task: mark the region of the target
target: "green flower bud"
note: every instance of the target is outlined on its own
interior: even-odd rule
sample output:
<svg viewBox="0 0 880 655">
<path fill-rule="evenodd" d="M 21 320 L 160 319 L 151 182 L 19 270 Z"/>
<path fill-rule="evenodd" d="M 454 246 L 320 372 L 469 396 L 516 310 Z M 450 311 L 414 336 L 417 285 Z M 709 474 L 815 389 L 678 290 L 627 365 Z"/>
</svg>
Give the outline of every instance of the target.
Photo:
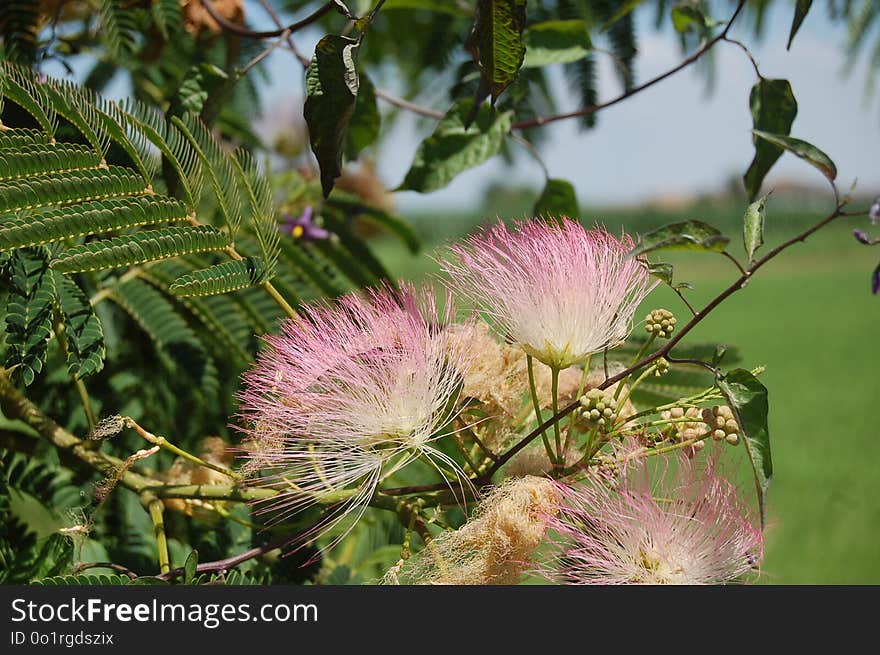
<svg viewBox="0 0 880 655">
<path fill-rule="evenodd" d="M 584 418 L 589 422 L 593 423 L 595 427 L 605 430 L 612 428 L 617 417 L 617 403 L 612 394 L 598 389 L 592 389 L 580 398 L 580 404 L 584 408 L 581 413 Z"/>
<path fill-rule="evenodd" d="M 659 338 L 670 338 L 673 332 L 677 321 L 672 313 L 665 309 L 657 309 L 650 312 L 646 317 L 646 332 L 653 334 Z"/>
<path fill-rule="evenodd" d="M 655 366 L 654 375 L 658 377 L 665 375 L 669 370 L 670 366 L 668 361 L 664 358 L 659 358 L 654 365 Z"/>
</svg>

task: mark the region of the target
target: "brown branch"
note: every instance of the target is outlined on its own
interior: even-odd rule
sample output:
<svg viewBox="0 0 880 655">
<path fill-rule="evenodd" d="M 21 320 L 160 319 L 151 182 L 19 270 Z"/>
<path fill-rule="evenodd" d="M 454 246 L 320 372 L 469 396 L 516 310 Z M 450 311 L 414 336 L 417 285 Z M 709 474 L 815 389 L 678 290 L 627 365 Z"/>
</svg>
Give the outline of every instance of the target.
<svg viewBox="0 0 880 655">
<path fill-rule="evenodd" d="M 281 37 L 286 32 L 293 33 L 312 24 L 334 9 L 340 9 L 339 5 L 331 0 L 327 2 L 311 14 L 300 20 L 285 27 L 266 31 L 256 31 L 246 28 L 223 17 L 213 6 L 211 0 L 200 0 L 201 4 L 209 14 L 223 30 L 240 37 L 258 39 Z"/>
<path fill-rule="evenodd" d="M 696 62 L 719 42 L 727 39 L 727 35 L 733 24 L 745 6 L 747 0 L 739 0 L 737 7 L 721 33 L 707 42 L 690 56 L 673 68 L 654 78 L 638 86 L 632 88 L 611 100 L 572 112 L 541 117 L 520 121 L 513 124 L 511 129 L 527 129 L 541 126 L 557 121 L 590 115 L 617 104 L 645 90 L 670 77 Z"/>
<path fill-rule="evenodd" d="M 375 96 L 393 105 L 417 114 L 438 120 L 443 118 L 445 114 L 443 112 L 421 106 L 411 102 L 392 95 L 380 89 L 375 89 Z"/>
</svg>

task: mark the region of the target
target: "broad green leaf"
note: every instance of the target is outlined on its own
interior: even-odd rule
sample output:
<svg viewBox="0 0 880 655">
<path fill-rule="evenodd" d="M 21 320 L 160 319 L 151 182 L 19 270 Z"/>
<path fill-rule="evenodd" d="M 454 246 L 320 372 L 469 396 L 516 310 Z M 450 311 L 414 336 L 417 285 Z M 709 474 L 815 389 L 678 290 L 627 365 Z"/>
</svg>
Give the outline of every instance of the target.
<svg viewBox="0 0 880 655">
<path fill-rule="evenodd" d="M 743 222 L 743 240 L 746 253 L 749 261 L 753 261 L 755 252 L 764 242 L 765 205 L 767 198 L 767 194 L 748 206 L 744 215 Z"/>
<path fill-rule="evenodd" d="M 789 81 L 780 79 L 762 79 L 751 89 L 750 104 L 754 129 L 777 134 L 789 134 L 797 112 L 797 102 L 794 96 Z M 766 175 L 782 154 L 782 148 L 769 142 L 754 137 L 755 155 L 744 177 L 744 183 L 750 202 L 757 198 Z"/>
<path fill-rule="evenodd" d="M 524 68 L 540 67 L 555 64 L 564 64 L 578 61 L 588 56 L 592 49 L 592 44 L 586 24 L 583 20 L 559 20 L 539 23 L 530 26 L 525 33 L 526 52 L 522 66 Z"/>
<path fill-rule="evenodd" d="M 498 97 L 515 79 L 524 59 L 526 48 L 522 38 L 526 20 L 526 0 L 477 0 L 474 26 L 468 40 L 468 45 L 482 73 L 483 87 L 490 92 L 493 104 Z"/>
<path fill-rule="evenodd" d="M 717 378 L 718 387 L 727 400 L 741 429 L 749 459 L 753 469 L 760 508 L 762 525 L 764 521 L 765 496 L 773 473 L 769 438 L 768 417 L 769 409 L 767 389 L 752 373 L 744 369 L 735 369 Z"/>
<path fill-rule="evenodd" d="M 648 272 L 659 280 L 673 289 L 679 291 L 686 289 L 694 289 L 693 285 L 688 282 L 683 282 L 673 283 L 674 271 L 673 265 L 665 262 L 647 262 Z"/>
<path fill-rule="evenodd" d="M 813 0 L 797 0 L 793 20 L 787 45 L 787 49 L 790 49 L 793 41 L 803 22 L 811 8 Z"/>
<path fill-rule="evenodd" d="M 685 33 L 694 28 L 698 30 L 705 29 L 708 25 L 706 17 L 697 7 L 686 5 L 677 5 L 672 9 L 671 16 L 673 25 L 676 31 L 680 33 Z"/>
<path fill-rule="evenodd" d="M 346 155 L 349 159 L 356 159 L 361 151 L 375 142 L 379 135 L 381 118 L 377 103 L 373 84 L 363 72 L 360 76 L 358 93 L 353 114 L 349 126 L 347 134 Z"/>
<path fill-rule="evenodd" d="M 788 151 L 809 163 L 816 168 L 830 181 L 834 181 L 837 175 L 837 170 L 835 164 L 825 153 L 806 141 L 785 135 L 771 133 L 759 130 L 753 130 L 754 135 L 780 148 Z"/>
<path fill-rule="evenodd" d="M 579 208 L 575 189 L 572 184 L 565 180 L 550 178 L 547 182 L 532 211 L 535 216 L 552 217 L 569 217 L 576 218 L 579 213 Z"/>
<path fill-rule="evenodd" d="M 334 181 L 342 172 L 342 154 L 349 125 L 355 110 L 359 88 L 359 80 L 355 64 L 355 57 L 359 45 L 357 41 L 341 36 L 327 35 L 318 42 L 306 79 L 307 93 L 304 109 L 304 116 L 308 127 L 311 147 L 318 161 L 323 192 L 325 197 L 329 195 L 334 185 Z"/>
<path fill-rule="evenodd" d="M 651 252 L 662 250 L 695 250 L 715 252 L 723 252 L 730 239 L 717 229 L 710 225 L 700 221 L 690 220 L 666 225 L 642 235 L 639 242 L 630 253 L 631 256 L 638 256 Z"/>
<path fill-rule="evenodd" d="M 192 550 L 186 559 L 184 566 L 184 578 L 183 583 L 187 585 L 192 584 L 196 576 L 198 560 L 198 550 Z"/>
<path fill-rule="evenodd" d="M 439 122 L 433 134 L 422 142 L 417 151 L 412 165 L 403 183 L 397 190 L 411 190 L 425 193 L 445 187 L 461 172 L 485 161 L 499 152 L 504 138 L 511 126 L 513 114 L 509 111 L 497 112 L 488 105 L 481 106 L 472 124 L 467 129 L 464 124 L 473 107 L 473 100 L 467 99 L 456 104 Z"/>
<path fill-rule="evenodd" d="M 67 360 L 69 374 L 82 378 L 97 372 L 103 368 L 105 353 L 104 339 L 102 326 L 91 305 L 88 298 L 75 282 L 57 271 L 53 271 L 58 302 L 64 326 L 64 333 L 67 345 Z"/>
<path fill-rule="evenodd" d="M 665 262 L 658 262 L 654 263 L 648 263 L 648 272 L 655 277 L 671 287 L 673 281 L 674 269 L 673 265 Z"/>
<path fill-rule="evenodd" d="M 55 288 L 54 279 L 48 267 L 48 254 L 44 248 L 29 248 L 13 251 L 5 267 L 6 286 L 8 291 L 6 303 L 6 368 L 15 366 L 14 377 L 26 386 L 32 383 L 37 373 L 41 371 L 48 355 L 48 345 L 52 330 L 53 313 L 55 302 Z"/>
</svg>

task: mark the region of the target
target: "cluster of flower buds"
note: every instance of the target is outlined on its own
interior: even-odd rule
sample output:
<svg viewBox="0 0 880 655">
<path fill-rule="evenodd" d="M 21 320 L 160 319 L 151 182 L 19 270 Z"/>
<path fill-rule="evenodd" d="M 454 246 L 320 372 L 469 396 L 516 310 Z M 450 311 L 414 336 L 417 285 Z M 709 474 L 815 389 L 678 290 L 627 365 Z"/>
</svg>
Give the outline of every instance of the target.
<svg viewBox="0 0 880 655">
<path fill-rule="evenodd" d="M 679 407 L 675 407 L 661 413 L 661 419 L 668 421 L 677 421 L 671 424 L 670 433 L 676 435 L 681 442 L 699 439 L 691 445 L 695 451 L 703 448 L 705 444 L 701 437 L 706 436 L 709 431 L 708 427 L 702 420 L 701 408 L 690 408 L 686 409 Z M 688 421 L 684 419 L 693 419 Z"/>
<path fill-rule="evenodd" d="M 705 441 L 701 438 L 710 436 L 717 441 L 725 440 L 728 444 L 736 446 L 739 442 L 740 428 L 730 407 L 717 405 L 710 408 L 687 408 L 675 407 L 661 413 L 661 420 L 674 422 L 662 432 L 666 438 L 674 437 L 683 442 L 696 440 L 691 447 L 695 450 L 701 450 L 705 445 Z"/>
<path fill-rule="evenodd" d="M 709 408 L 704 408 L 701 413 L 703 421 L 707 424 L 712 431 L 712 438 L 718 441 L 724 439 L 729 445 L 737 445 L 739 442 L 739 437 L 740 427 L 735 419 L 731 408 L 727 406 L 716 406 Z"/>
<path fill-rule="evenodd" d="M 617 417 L 617 402 L 611 393 L 598 389 L 592 389 L 579 399 L 583 408 L 582 415 L 592 426 L 598 427 L 601 431 L 608 431 L 613 425 Z"/>
<path fill-rule="evenodd" d="M 664 309 L 657 309 L 650 312 L 646 317 L 646 331 L 654 335 L 659 338 L 670 338 L 674 330 L 676 319 L 671 311 Z"/>
<path fill-rule="evenodd" d="M 654 376 L 660 377 L 664 375 L 669 372 L 670 366 L 669 361 L 666 359 L 661 357 L 655 361 L 654 366 Z"/>
</svg>

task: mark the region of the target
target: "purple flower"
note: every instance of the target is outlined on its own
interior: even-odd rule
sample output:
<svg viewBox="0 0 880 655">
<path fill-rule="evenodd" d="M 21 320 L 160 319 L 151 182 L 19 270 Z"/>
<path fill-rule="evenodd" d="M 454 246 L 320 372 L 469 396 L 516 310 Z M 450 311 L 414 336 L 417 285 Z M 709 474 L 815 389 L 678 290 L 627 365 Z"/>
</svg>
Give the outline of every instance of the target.
<svg viewBox="0 0 880 655">
<path fill-rule="evenodd" d="M 324 240 L 330 237 L 330 233 L 316 224 L 312 206 L 307 206 L 299 217 L 295 217 L 289 214 L 285 214 L 284 231 L 288 232 L 292 235 L 294 239 L 306 241 Z"/>
<path fill-rule="evenodd" d="M 872 293 L 876 295 L 876 294 L 880 293 L 880 264 L 878 264 L 874 271 L 872 275 Z"/>
<path fill-rule="evenodd" d="M 872 224 L 876 224 L 880 218 L 880 195 L 873 200 L 873 201 L 869 209 L 868 215 L 872 222 Z"/>
</svg>

